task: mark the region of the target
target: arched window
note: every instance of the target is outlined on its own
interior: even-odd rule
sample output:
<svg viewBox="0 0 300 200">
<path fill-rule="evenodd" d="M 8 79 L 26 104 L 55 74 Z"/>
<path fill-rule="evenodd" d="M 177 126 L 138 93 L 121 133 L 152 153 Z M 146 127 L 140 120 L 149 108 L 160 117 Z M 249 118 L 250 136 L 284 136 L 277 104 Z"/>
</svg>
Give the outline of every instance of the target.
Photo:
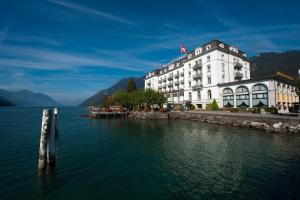
<svg viewBox="0 0 300 200">
<path fill-rule="evenodd" d="M 268 89 L 266 85 L 260 83 L 255 85 L 254 85 L 252 89 L 253 94 L 252 95 L 252 101 L 253 107 L 259 107 L 268 106 Z"/>
<path fill-rule="evenodd" d="M 212 99 L 212 95 L 211 90 L 208 90 L 208 99 Z"/>
<path fill-rule="evenodd" d="M 249 91 L 247 87 L 243 86 L 239 86 L 236 90 L 236 106 L 239 107 L 249 107 L 250 105 Z"/>
<path fill-rule="evenodd" d="M 226 107 L 233 107 L 234 105 L 234 99 L 233 90 L 229 88 L 225 88 L 223 91 L 223 106 Z"/>
<path fill-rule="evenodd" d="M 192 101 L 192 94 L 193 93 L 189 92 L 189 101 Z"/>
</svg>

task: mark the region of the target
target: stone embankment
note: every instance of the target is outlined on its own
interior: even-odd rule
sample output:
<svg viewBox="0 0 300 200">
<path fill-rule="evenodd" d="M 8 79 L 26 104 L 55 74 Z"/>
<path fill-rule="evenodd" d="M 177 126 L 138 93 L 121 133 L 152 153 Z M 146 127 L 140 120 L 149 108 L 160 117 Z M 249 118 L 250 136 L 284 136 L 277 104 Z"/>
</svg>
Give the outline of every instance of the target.
<svg viewBox="0 0 300 200">
<path fill-rule="evenodd" d="M 133 118 L 147 120 L 145 119 L 149 120 L 162 119 L 168 119 L 168 113 L 156 112 L 130 112 L 129 116 L 127 117 Z"/>
<path fill-rule="evenodd" d="M 285 133 L 295 133 L 300 134 L 300 120 L 296 117 L 290 117 L 268 114 L 263 114 L 241 113 L 229 113 L 217 112 L 195 111 L 189 111 L 185 112 L 169 112 L 169 119 L 180 120 L 186 120 L 206 122 L 222 125 L 230 125 L 240 127 L 244 127 L 262 130 L 270 132 Z"/>
</svg>

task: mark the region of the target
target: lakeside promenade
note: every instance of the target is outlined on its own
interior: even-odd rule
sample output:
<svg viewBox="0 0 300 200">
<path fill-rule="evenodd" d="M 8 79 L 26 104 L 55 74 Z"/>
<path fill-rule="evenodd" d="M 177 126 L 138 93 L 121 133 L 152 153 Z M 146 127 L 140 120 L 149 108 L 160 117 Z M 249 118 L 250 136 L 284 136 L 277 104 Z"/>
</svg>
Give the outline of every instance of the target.
<svg viewBox="0 0 300 200">
<path fill-rule="evenodd" d="M 255 129 L 262 130 L 269 132 L 284 133 L 300 133 L 300 119 L 297 117 L 276 115 L 270 114 L 264 114 L 242 113 L 216 112 L 209 111 L 172 111 L 167 113 L 153 112 L 131 112 L 129 116 L 133 118 L 142 119 L 161 119 L 184 120 L 198 121 L 212 123 L 220 125 L 229 125 L 239 127 L 251 128 Z"/>
</svg>

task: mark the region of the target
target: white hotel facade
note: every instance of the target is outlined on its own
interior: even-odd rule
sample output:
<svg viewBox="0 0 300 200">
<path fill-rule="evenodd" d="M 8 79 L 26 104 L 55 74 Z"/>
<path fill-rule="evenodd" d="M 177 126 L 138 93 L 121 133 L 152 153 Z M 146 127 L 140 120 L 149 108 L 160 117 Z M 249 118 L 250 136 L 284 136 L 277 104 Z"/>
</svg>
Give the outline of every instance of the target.
<svg viewBox="0 0 300 200">
<path fill-rule="evenodd" d="M 167 97 L 169 103 L 178 104 L 189 103 L 193 104 L 197 108 L 204 108 L 215 99 L 220 107 L 237 107 L 276 106 L 283 112 L 287 112 L 287 108 L 293 106 L 294 103 L 298 101 L 295 91 L 294 82 L 292 77 L 281 73 L 261 79 L 251 79 L 250 74 L 250 65 L 245 53 L 237 48 L 217 40 L 214 40 L 193 50 L 186 55 L 158 69 L 147 74 L 145 78 L 145 89 L 150 88 L 164 93 Z"/>
</svg>

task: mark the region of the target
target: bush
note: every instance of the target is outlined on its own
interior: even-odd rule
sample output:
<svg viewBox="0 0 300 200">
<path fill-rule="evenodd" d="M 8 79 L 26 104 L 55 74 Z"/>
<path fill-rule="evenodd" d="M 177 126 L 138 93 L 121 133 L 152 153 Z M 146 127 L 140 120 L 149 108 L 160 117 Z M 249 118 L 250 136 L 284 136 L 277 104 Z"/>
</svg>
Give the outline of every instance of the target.
<svg viewBox="0 0 300 200">
<path fill-rule="evenodd" d="M 180 105 L 176 105 L 175 107 L 175 111 L 179 111 L 182 110 L 182 106 Z"/>
<path fill-rule="evenodd" d="M 214 99 L 212 103 L 207 105 L 206 111 L 207 110 L 211 111 L 215 111 L 219 110 L 219 107 L 215 99 Z"/>
<path fill-rule="evenodd" d="M 239 108 L 231 108 L 230 111 L 231 113 L 235 113 L 239 112 Z"/>
<path fill-rule="evenodd" d="M 273 114 L 278 114 L 278 109 L 275 107 L 273 106 L 268 109 L 270 109 L 270 113 Z"/>
<path fill-rule="evenodd" d="M 195 105 L 192 104 L 191 106 L 191 110 L 195 110 L 196 109 Z"/>
<path fill-rule="evenodd" d="M 261 113 L 261 109 L 258 107 L 252 109 L 252 113 L 260 114 Z"/>
</svg>

